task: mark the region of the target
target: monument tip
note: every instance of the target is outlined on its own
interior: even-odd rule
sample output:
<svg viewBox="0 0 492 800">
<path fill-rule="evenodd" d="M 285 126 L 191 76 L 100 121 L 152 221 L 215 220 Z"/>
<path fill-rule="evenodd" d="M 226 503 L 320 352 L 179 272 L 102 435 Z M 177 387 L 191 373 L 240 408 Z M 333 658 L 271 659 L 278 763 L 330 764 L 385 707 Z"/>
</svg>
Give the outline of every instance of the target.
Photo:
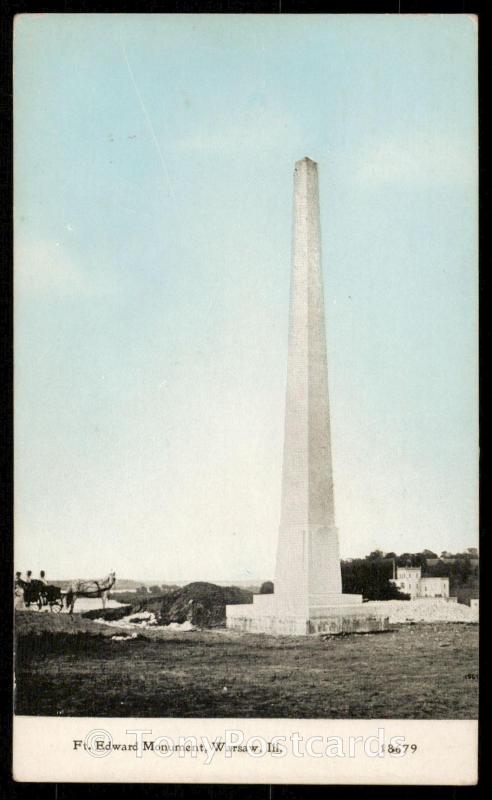
<svg viewBox="0 0 492 800">
<path fill-rule="evenodd" d="M 296 166 L 299 165 L 304 164 L 317 166 L 317 162 L 313 159 L 307 156 L 304 157 L 304 158 L 296 162 Z"/>
</svg>

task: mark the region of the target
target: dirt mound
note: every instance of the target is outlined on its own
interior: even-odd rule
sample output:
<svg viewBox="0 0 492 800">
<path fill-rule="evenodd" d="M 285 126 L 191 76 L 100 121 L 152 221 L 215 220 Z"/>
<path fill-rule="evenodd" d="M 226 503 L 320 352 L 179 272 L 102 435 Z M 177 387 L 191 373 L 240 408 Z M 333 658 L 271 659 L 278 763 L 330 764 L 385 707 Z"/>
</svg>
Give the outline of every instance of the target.
<svg viewBox="0 0 492 800">
<path fill-rule="evenodd" d="M 193 582 L 168 594 L 141 599 L 132 608 L 132 613 L 147 611 L 154 613 L 159 625 L 168 625 L 172 623 L 182 624 L 187 621 L 197 628 L 208 628 L 221 626 L 225 625 L 225 608 L 227 604 L 252 603 L 253 599 L 253 593 L 235 586 L 223 587 L 208 582 Z"/>
</svg>

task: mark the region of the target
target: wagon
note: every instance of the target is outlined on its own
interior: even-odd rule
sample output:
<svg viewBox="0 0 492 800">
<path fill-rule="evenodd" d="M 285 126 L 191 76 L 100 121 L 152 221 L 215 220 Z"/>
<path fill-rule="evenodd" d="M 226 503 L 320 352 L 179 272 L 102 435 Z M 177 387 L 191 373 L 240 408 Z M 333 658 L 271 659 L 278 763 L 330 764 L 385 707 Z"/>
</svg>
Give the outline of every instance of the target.
<svg viewBox="0 0 492 800">
<path fill-rule="evenodd" d="M 63 596 L 60 587 L 52 585 L 44 585 L 41 581 L 33 580 L 28 584 L 24 582 L 24 602 L 27 609 L 32 605 L 36 605 L 40 611 L 43 606 L 49 606 L 51 611 L 60 612 L 63 607 Z"/>
</svg>

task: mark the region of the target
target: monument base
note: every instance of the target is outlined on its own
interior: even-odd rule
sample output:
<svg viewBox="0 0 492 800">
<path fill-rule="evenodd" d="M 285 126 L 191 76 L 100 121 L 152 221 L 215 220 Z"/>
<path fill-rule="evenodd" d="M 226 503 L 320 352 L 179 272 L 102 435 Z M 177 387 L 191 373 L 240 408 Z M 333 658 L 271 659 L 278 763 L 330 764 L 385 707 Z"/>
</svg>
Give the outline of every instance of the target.
<svg viewBox="0 0 492 800">
<path fill-rule="evenodd" d="M 362 633 L 389 630 L 389 619 L 388 615 L 373 608 L 364 608 L 361 595 L 338 595 L 328 596 L 326 604 L 311 606 L 300 612 L 282 598 L 272 595 L 255 595 L 252 604 L 226 605 L 226 625 L 228 629 L 257 633 L 261 632 L 276 635 L 292 635 Z"/>
</svg>

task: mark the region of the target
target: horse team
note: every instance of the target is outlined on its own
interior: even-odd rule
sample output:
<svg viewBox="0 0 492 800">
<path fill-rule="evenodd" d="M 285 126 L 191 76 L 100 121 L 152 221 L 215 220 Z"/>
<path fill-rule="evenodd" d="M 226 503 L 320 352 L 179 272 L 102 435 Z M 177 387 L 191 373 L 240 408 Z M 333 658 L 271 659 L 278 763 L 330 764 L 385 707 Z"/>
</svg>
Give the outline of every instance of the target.
<svg viewBox="0 0 492 800">
<path fill-rule="evenodd" d="M 108 595 L 116 580 L 114 571 L 104 578 L 97 580 L 77 580 L 72 582 L 64 593 L 59 586 L 48 584 L 44 571 L 42 570 L 38 579 L 32 578 L 32 571 L 27 571 L 24 580 L 20 572 L 16 572 L 14 584 L 14 607 L 19 609 L 22 603 L 26 609 L 35 604 L 40 611 L 43 606 L 49 606 L 51 611 L 61 611 L 63 607 L 63 599 L 65 599 L 66 607 L 70 614 L 73 613 L 75 602 L 78 597 L 93 598 L 101 598 L 103 610 L 105 608 Z"/>
</svg>

